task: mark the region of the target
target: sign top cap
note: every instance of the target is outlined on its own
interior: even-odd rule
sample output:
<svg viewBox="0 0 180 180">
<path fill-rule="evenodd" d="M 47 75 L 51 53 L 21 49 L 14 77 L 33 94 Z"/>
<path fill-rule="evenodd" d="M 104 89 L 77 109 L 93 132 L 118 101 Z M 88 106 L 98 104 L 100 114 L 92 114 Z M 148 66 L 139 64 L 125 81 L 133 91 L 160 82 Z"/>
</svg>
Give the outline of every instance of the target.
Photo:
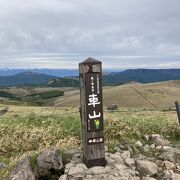
<svg viewBox="0 0 180 180">
<path fill-rule="evenodd" d="M 102 63 L 102 62 L 90 57 L 88 58 L 84 61 L 78 64 L 98 64 Z"/>
</svg>

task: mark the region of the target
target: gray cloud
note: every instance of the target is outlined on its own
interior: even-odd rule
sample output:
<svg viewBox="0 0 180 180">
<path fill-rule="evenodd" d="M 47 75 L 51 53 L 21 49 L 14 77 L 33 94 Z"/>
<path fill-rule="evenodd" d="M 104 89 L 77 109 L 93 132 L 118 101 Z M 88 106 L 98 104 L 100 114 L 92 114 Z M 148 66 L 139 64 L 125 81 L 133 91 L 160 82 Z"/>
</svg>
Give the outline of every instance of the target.
<svg viewBox="0 0 180 180">
<path fill-rule="evenodd" d="M 180 13 L 180 0 L 121 0 L 105 0 L 99 1 L 91 0 L 45 0 L 41 1 L 29 0 L 0 0 L 0 67 L 46 67 L 55 68 L 59 67 L 76 68 L 78 62 L 89 56 L 92 56 L 103 60 L 105 67 L 120 68 L 147 67 L 159 68 L 180 67 L 180 25 L 179 21 Z"/>
</svg>

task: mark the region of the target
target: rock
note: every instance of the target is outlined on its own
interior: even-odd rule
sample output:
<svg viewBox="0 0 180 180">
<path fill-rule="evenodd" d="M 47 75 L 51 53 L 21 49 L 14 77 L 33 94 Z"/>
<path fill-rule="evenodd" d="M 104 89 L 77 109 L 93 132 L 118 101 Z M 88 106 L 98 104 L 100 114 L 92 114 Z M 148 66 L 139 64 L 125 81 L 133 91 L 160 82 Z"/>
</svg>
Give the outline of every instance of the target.
<svg viewBox="0 0 180 180">
<path fill-rule="evenodd" d="M 144 135 L 144 138 L 143 136 L 144 140 L 149 141 L 150 137 L 149 135 Z"/>
<path fill-rule="evenodd" d="M 173 179 L 174 180 L 180 180 L 180 174 L 175 173 Z"/>
<path fill-rule="evenodd" d="M 117 164 L 116 162 L 115 167 L 120 171 L 121 171 L 125 169 L 126 168 L 124 164 Z"/>
<path fill-rule="evenodd" d="M 109 111 L 118 111 L 118 106 L 114 104 L 112 104 L 108 106 L 107 109 Z"/>
<path fill-rule="evenodd" d="M 21 160 L 14 170 L 11 174 L 9 178 L 9 180 L 35 180 L 35 175 L 31 167 L 30 163 L 29 158 L 24 158 L 26 159 Z"/>
<path fill-rule="evenodd" d="M 128 152 L 129 150 L 130 154 L 133 154 L 133 148 L 132 150 L 133 147 L 129 145 L 128 146 Z"/>
<path fill-rule="evenodd" d="M 57 150 L 49 149 L 44 150 L 40 155 L 39 155 L 37 159 L 38 169 L 38 175 L 39 177 L 48 176 L 52 173 L 50 172 L 53 171 L 55 175 L 56 174 L 61 174 L 63 169 L 63 166 L 62 157 Z"/>
<path fill-rule="evenodd" d="M 149 177 L 142 177 L 142 180 L 157 180 L 155 178 Z"/>
<path fill-rule="evenodd" d="M 133 147 L 133 153 L 135 154 L 139 154 L 140 152 L 140 150 L 135 147 Z"/>
<path fill-rule="evenodd" d="M 140 172 L 142 174 L 152 176 L 156 174 L 157 174 L 158 170 L 158 166 L 154 163 L 146 160 L 137 160 L 136 163 L 137 168 Z"/>
<path fill-rule="evenodd" d="M 134 159 L 129 158 L 125 159 L 125 163 L 124 161 L 125 165 L 127 165 L 128 167 L 132 167 L 136 164 L 135 163 Z"/>
<path fill-rule="evenodd" d="M 117 152 L 122 153 L 124 151 L 119 148 L 120 147 L 115 147 L 114 150 Z"/>
<path fill-rule="evenodd" d="M 131 177 L 130 180 L 140 180 L 140 177 Z"/>
<path fill-rule="evenodd" d="M 107 165 L 111 165 L 115 164 L 115 160 L 109 157 L 106 157 L 106 159 Z"/>
<path fill-rule="evenodd" d="M 149 146 L 153 149 L 156 148 L 155 144 L 151 144 L 151 146 Z"/>
<path fill-rule="evenodd" d="M 142 141 L 137 141 L 135 144 L 135 146 L 140 147 L 142 147 L 144 145 L 140 142 Z"/>
<path fill-rule="evenodd" d="M 121 157 L 121 154 L 120 153 L 116 153 L 114 154 L 110 154 L 110 158 L 112 159 L 117 163 L 122 163 L 123 161 Z"/>
<path fill-rule="evenodd" d="M 157 146 L 156 148 L 157 150 L 161 150 L 162 148 L 162 146 Z"/>
<path fill-rule="evenodd" d="M 174 178 L 175 176 L 174 172 L 171 170 L 165 170 L 164 173 L 163 179 L 168 180 L 170 180 Z"/>
<path fill-rule="evenodd" d="M 119 144 L 119 147 L 121 150 L 125 150 L 125 146 L 121 144 Z"/>
<path fill-rule="evenodd" d="M 129 151 L 123 151 L 122 155 L 121 153 L 121 158 L 124 159 L 130 158 L 130 154 L 131 155 Z"/>
<path fill-rule="evenodd" d="M 164 165 L 164 161 L 158 160 L 155 162 L 158 167 L 163 167 Z"/>
<path fill-rule="evenodd" d="M 162 160 L 166 160 L 174 163 L 175 161 L 175 155 L 173 151 L 167 151 L 165 152 L 158 157 Z"/>
<path fill-rule="evenodd" d="M 141 154 L 138 154 L 134 156 L 134 159 L 137 160 L 142 160 L 146 159 L 146 156 L 145 156 Z"/>
<path fill-rule="evenodd" d="M 63 175 L 58 179 L 61 180 L 68 180 L 67 175 L 67 174 Z"/>
<path fill-rule="evenodd" d="M 103 174 L 111 172 L 111 171 L 110 167 L 106 166 L 107 167 L 97 166 L 95 167 L 93 167 L 89 169 L 89 171 L 92 175 L 96 175 Z"/>
<path fill-rule="evenodd" d="M 160 146 L 169 146 L 170 144 L 170 142 L 169 141 L 164 139 L 163 137 L 158 134 L 154 134 L 150 136 L 150 138 L 155 145 Z"/>
<path fill-rule="evenodd" d="M 109 147 L 105 146 L 105 152 L 108 152 L 108 148 Z"/>
<path fill-rule="evenodd" d="M 147 143 L 144 147 L 143 145 L 143 151 L 145 152 L 149 152 L 150 151 L 150 147 Z"/>
<path fill-rule="evenodd" d="M 67 173 L 69 172 L 69 169 L 75 166 L 75 162 L 71 162 L 67 164 L 66 163 L 65 170 L 64 172 Z"/>
<path fill-rule="evenodd" d="M 6 168 L 8 166 L 4 163 L 0 162 L 0 169 Z"/>
<path fill-rule="evenodd" d="M 173 148 L 169 146 L 163 146 L 163 149 L 164 151 L 173 150 Z"/>
<path fill-rule="evenodd" d="M 171 170 L 175 169 L 175 166 L 172 162 L 168 161 L 164 161 L 164 165 L 166 169 L 167 170 Z"/>
<path fill-rule="evenodd" d="M 68 176 L 72 176 L 77 178 L 80 177 L 78 178 L 83 177 L 84 177 L 84 175 L 87 170 L 87 168 L 85 164 L 81 163 L 79 164 L 78 164 L 74 167 L 70 168 L 69 173 L 68 171 Z"/>
</svg>

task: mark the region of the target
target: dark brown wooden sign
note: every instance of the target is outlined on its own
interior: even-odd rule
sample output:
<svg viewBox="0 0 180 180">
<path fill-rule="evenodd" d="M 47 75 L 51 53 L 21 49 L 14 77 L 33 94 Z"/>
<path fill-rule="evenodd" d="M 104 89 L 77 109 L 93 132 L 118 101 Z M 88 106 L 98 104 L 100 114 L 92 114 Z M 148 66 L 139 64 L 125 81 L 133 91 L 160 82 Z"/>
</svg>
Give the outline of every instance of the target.
<svg viewBox="0 0 180 180">
<path fill-rule="evenodd" d="M 175 102 L 177 112 L 179 124 L 180 126 L 180 103 L 179 102 Z"/>
<path fill-rule="evenodd" d="M 80 80 L 80 93 L 81 105 L 80 109 L 81 115 L 82 137 L 82 141 L 83 157 L 85 163 L 88 167 L 97 166 L 105 166 L 106 162 L 105 159 L 104 138 L 104 134 L 103 129 L 104 131 L 103 112 L 102 89 L 102 64 L 101 62 L 91 58 L 88 58 L 87 60 L 79 64 Z"/>
</svg>

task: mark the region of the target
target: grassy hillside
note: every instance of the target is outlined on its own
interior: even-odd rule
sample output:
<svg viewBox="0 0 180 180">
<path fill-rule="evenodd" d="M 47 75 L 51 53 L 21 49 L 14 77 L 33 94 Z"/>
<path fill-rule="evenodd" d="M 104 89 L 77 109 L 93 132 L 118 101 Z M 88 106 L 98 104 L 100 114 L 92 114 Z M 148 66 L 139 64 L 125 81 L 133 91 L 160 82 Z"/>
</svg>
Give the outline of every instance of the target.
<svg viewBox="0 0 180 180">
<path fill-rule="evenodd" d="M 68 77 L 70 78 L 59 78 L 51 79 L 47 84 L 47 86 L 52 87 L 79 87 L 79 79 L 77 78 L 72 78 Z"/>
<path fill-rule="evenodd" d="M 180 100 L 180 81 L 169 81 L 165 82 L 148 84 L 132 83 L 118 86 L 114 86 L 104 87 L 103 90 L 104 105 L 107 106 L 111 104 L 116 104 L 120 107 L 129 107 L 150 108 L 154 109 L 161 108 L 165 108 L 174 107 L 174 103 L 176 100 Z M 56 106 L 78 106 L 79 104 L 79 91 L 76 90 L 74 91 L 75 90 L 71 91 L 65 92 L 65 95 L 63 97 L 57 98 L 54 102 Z"/>
<path fill-rule="evenodd" d="M 8 164 L 7 168 L 0 170 L 0 179 L 4 180 L 14 165 L 18 162 L 19 158 L 29 155 L 36 156 L 37 153 L 46 148 L 57 148 L 63 150 L 70 149 L 81 146 L 81 139 L 80 120 L 78 108 L 48 107 L 44 108 L 36 107 L 8 106 L 8 113 L 0 117 L 0 162 Z M 123 109 L 123 112 L 118 112 L 112 113 L 106 112 L 104 113 L 105 123 L 105 134 L 106 144 L 110 150 L 119 142 L 130 142 L 138 140 L 143 141 L 143 136 L 147 134 L 157 133 L 169 138 L 171 140 L 180 140 L 179 134 L 180 130 L 177 121 L 177 116 L 175 111 L 169 111 L 165 112 L 159 111 L 145 111 L 130 109 Z"/>
<path fill-rule="evenodd" d="M 180 101 L 180 81 L 176 81 L 169 81 L 158 83 L 144 84 L 136 83 L 132 83 L 116 86 L 107 86 L 103 87 L 104 106 L 107 106 L 111 104 L 117 104 L 120 108 L 124 107 L 141 108 L 162 109 L 163 108 L 174 108 L 174 101 Z M 0 102 L 6 104 L 17 104 L 49 106 L 56 106 L 65 107 L 63 106 L 72 107 L 70 106 L 78 107 L 80 103 L 79 88 L 69 87 L 13 87 L 9 88 L 0 88 Z"/>
</svg>

